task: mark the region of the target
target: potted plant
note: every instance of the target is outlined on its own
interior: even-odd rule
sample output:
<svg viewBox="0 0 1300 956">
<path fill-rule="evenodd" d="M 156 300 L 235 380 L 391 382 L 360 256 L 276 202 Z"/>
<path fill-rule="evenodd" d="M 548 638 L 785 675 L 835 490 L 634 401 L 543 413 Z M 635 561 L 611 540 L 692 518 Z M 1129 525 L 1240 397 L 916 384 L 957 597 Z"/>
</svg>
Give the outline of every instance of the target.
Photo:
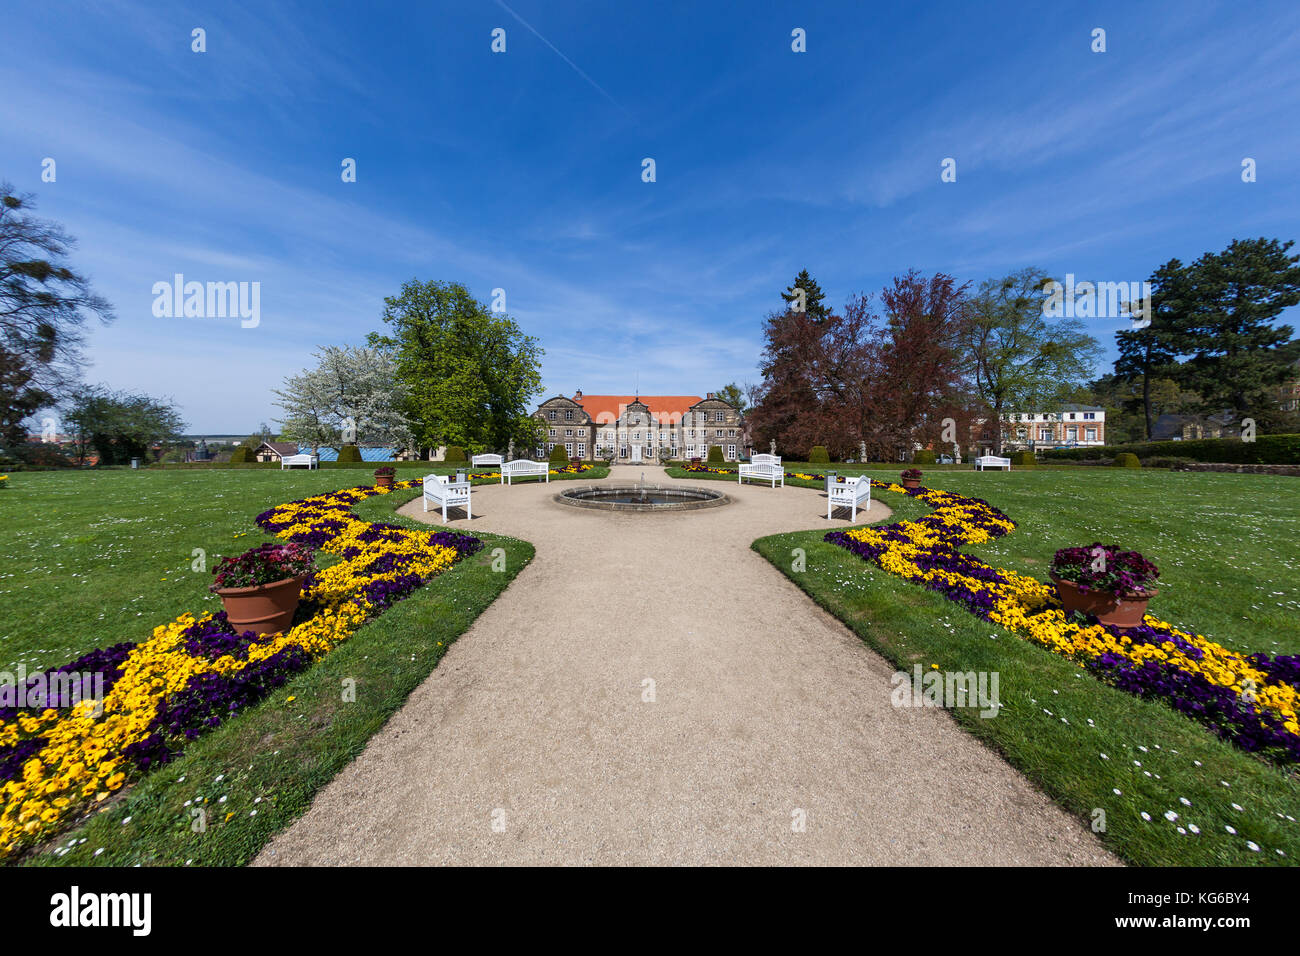
<svg viewBox="0 0 1300 956">
<path fill-rule="evenodd" d="M 1121 550 L 1118 545 L 1093 544 L 1085 547 L 1066 548 L 1056 551 L 1048 574 L 1056 585 L 1058 595 L 1067 614 L 1076 611 L 1095 616 L 1100 623 L 1124 629 L 1136 627 L 1142 623 L 1148 603 L 1158 592 L 1154 586 L 1160 570 L 1139 552 Z"/>
<path fill-rule="evenodd" d="M 267 543 L 236 556 L 224 557 L 214 570 L 215 578 L 209 589 L 221 598 L 230 624 L 238 634 L 249 630 L 258 636 L 286 630 L 290 625 L 298 605 L 303 583 L 313 569 L 313 551 L 305 545 L 293 543 Z"/>
<path fill-rule="evenodd" d="M 923 475 L 921 470 L 914 468 L 910 468 L 901 472 L 902 483 L 906 489 L 914 489 L 920 487 L 920 481 Z"/>
<path fill-rule="evenodd" d="M 391 489 L 393 486 L 395 471 L 394 467 L 390 466 L 384 466 L 374 470 L 375 487 L 382 489 Z"/>
</svg>

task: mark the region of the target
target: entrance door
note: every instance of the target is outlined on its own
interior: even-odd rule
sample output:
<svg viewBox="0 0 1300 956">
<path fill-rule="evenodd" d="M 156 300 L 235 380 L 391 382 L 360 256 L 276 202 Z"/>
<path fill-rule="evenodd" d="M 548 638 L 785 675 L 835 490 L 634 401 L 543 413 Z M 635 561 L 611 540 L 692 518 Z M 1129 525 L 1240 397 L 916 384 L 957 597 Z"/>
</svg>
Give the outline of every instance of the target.
<svg viewBox="0 0 1300 956">
<path fill-rule="evenodd" d="M 630 459 L 631 463 L 642 463 L 642 445 L 631 445 L 631 457 Z"/>
</svg>

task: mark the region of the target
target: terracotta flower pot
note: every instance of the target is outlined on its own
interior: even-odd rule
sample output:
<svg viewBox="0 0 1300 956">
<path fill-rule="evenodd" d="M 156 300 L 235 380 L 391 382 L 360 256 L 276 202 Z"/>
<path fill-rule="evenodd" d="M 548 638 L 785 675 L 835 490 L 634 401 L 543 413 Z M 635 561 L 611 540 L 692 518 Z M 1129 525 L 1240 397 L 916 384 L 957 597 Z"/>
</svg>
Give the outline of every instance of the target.
<svg viewBox="0 0 1300 956">
<path fill-rule="evenodd" d="M 1126 629 L 1136 627 L 1142 623 L 1149 602 L 1159 593 L 1155 590 L 1118 594 L 1107 591 L 1093 590 L 1083 591 L 1073 582 L 1062 579 L 1053 574 L 1049 574 L 1056 586 L 1058 595 L 1066 612 L 1078 611 L 1096 616 L 1100 623 Z"/>
<path fill-rule="evenodd" d="M 230 624 L 238 634 L 247 631 L 260 635 L 285 631 L 290 626 L 299 602 L 302 585 L 306 579 L 305 575 L 253 587 L 220 589 L 216 592 L 221 599 Z"/>
<path fill-rule="evenodd" d="M 391 489 L 393 486 L 394 480 L 394 476 L 390 475 L 384 476 L 375 476 L 375 487 Z"/>
<path fill-rule="evenodd" d="M 915 489 L 920 487 L 920 479 L 907 478 L 902 480 L 903 486 L 907 489 Z"/>
</svg>

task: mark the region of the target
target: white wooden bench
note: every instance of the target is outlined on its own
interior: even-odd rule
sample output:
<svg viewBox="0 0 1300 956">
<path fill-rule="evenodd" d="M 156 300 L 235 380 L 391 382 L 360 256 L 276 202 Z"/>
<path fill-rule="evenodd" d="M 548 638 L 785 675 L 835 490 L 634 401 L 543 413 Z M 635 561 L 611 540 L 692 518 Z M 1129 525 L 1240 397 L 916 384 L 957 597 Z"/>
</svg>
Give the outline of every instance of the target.
<svg viewBox="0 0 1300 956">
<path fill-rule="evenodd" d="M 471 466 L 475 468 L 496 465 L 499 469 L 503 462 L 503 456 L 496 454 L 481 454 L 472 456 L 471 461 Z"/>
<path fill-rule="evenodd" d="M 527 459 L 517 459 L 502 464 L 500 469 L 501 483 L 511 484 L 514 477 L 543 476 L 549 484 L 549 464 L 545 462 L 538 462 Z"/>
<path fill-rule="evenodd" d="M 1011 460 L 1007 458 L 990 455 L 986 455 L 974 459 L 974 470 L 986 470 L 990 468 L 1003 468 L 1009 472 L 1011 469 Z"/>
<path fill-rule="evenodd" d="M 448 476 L 434 475 L 426 475 L 423 481 L 423 508 L 426 513 L 430 510 L 430 501 L 436 508 L 441 506 L 444 524 L 447 522 L 447 507 L 464 506 L 467 518 L 472 518 L 471 507 L 471 489 L 468 482 L 457 483 Z"/>
<path fill-rule="evenodd" d="M 314 469 L 319 467 L 319 456 L 315 454 L 303 454 L 290 455 L 281 457 L 281 466 L 282 470 L 296 466 L 305 466 L 309 469 Z"/>
<path fill-rule="evenodd" d="M 837 507 L 847 507 L 851 509 L 851 520 L 856 521 L 856 512 L 859 507 L 866 507 L 870 505 L 871 495 L 871 480 L 868 475 L 858 477 L 849 477 L 828 487 L 828 505 L 827 518 L 831 519 L 833 510 Z"/>
<path fill-rule="evenodd" d="M 742 484 L 746 478 L 757 480 L 769 481 L 772 487 L 776 486 L 778 482 L 784 487 L 784 472 L 780 456 L 765 454 L 753 455 L 750 463 L 741 463 L 738 467 L 738 484 Z"/>
</svg>

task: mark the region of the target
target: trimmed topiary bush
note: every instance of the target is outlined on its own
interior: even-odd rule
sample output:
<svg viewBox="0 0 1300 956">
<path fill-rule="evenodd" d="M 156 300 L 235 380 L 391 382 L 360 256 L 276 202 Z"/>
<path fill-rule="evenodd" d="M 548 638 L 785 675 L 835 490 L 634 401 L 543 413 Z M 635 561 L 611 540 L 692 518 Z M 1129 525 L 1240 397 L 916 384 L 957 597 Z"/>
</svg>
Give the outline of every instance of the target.
<svg viewBox="0 0 1300 956">
<path fill-rule="evenodd" d="M 936 455 L 934 451 L 927 449 L 916 450 L 913 459 L 913 463 L 919 465 L 932 465 L 936 464 Z"/>
<path fill-rule="evenodd" d="M 713 445 L 708 448 L 707 463 L 724 463 L 723 448 L 719 445 Z"/>
<path fill-rule="evenodd" d="M 1027 451 L 1020 451 L 1015 453 L 1011 457 L 1012 465 L 1020 467 L 1024 469 L 1032 469 L 1036 467 L 1037 463 L 1037 459 L 1033 452 Z"/>
<path fill-rule="evenodd" d="M 337 460 L 338 464 L 355 464 L 360 463 L 363 461 L 360 450 L 358 446 L 354 444 L 345 444 L 339 449 Z"/>
<path fill-rule="evenodd" d="M 253 450 L 245 445 L 240 445 L 235 448 L 231 456 L 230 463 L 235 464 L 241 464 L 253 462 L 254 460 Z"/>
<path fill-rule="evenodd" d="M 557 463 L 568 464 L 570 460 L 567 452 L 564 446 L 557 444 L 551 450 L 548 457 L 551 463 Z"/>
<path fill-rule="evenodd" d="M 812 448 L 809 453 L 808 462 L 818 464 L 825 464 L 830 462 L 830 458 L 827 450 L 825 446 L 817 445 Z"/>
<path fill-rule="evenodd" d="M 445 450 L 444 461 L 448 463 L 463 463 L 468 460 L 463 446 L 447 446 Z"/>
<path fill-rule="evenodd" d="M 1130 452 L 1123 452 L 1117 455 L 1113 463 L 1114 467 L 1133 468 L 1142 468 L 1141 463 L 1137 456 Z"/>
</svg>

